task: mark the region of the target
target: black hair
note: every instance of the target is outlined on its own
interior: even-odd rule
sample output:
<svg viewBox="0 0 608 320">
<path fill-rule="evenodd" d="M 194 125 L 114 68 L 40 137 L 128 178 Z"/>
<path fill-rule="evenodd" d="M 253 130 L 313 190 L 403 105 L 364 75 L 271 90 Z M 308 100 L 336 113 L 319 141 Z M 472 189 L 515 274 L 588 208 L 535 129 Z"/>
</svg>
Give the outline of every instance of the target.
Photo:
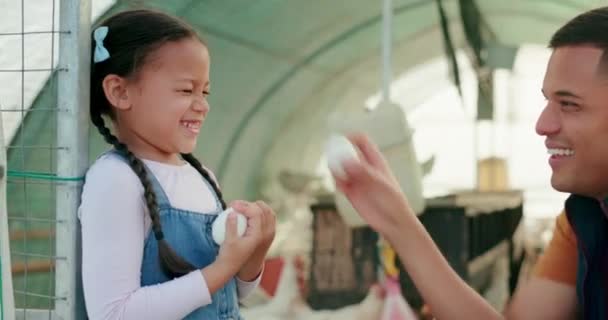
<svg viewBox="0 0 608 320">
<path fill-rule="evenodd" d="M 90 118 L 106 142 L 127 158 L 129 164 L 140 180 L 144 188 L 144 195 L 152 223 L 152 231 L 158 243 L 159 258 L 162 270 L 167 276 L 178 277 L 196 269 L 193 265 L 177 254 L 170 246 L 164 237 L 159 212 L 156 196 L 145 168 L 145 164 L 129 150 L 126 144 L 122 143 L 105 125 L 103 115 L 107 116 L 114 120 L 115 116 L 111 105 L 105 94 L 102 84 L 106 76 L 113 74 L 125 78 L 135 77 L 152 53 L 164 44 L 168 42 L 191 38 L 197 39 L 204 43 L 195 30 L 179 19 L 164 13 L 151 10 L 130 10 L 113 15 L 99 25 L 108 27 L 108 33 L 102 43 L 111 55 L 108 59 L 95 63 L 91 56 L 91 71 Z M 221 192 L 214 180 L 197 159 L 191 154 L 181 154 L 182 158 L 193 166 L 211 185 L 221 202 L 222 209 L 227 208 Z M 95 45 L 93 37 L 91 37 L 93 49 Z"/>
<path fill-rule="evenodd" d="M 549 43 L 550 48 L 555 49 L 566 46 L 589 45 L 602 50 L 603 54 L 601 60 L 601 66 L 603 70 L 607 70 L 608 62 L 608 7 L 600 7 L 580 14 L 568 22 L 554 33 Z"/>
</svg>

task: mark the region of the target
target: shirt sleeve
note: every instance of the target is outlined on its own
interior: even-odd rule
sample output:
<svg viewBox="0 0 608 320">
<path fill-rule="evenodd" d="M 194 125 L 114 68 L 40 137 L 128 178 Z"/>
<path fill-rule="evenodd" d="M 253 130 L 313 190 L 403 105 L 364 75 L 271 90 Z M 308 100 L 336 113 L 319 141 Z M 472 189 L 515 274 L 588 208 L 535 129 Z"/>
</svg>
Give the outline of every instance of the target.
<svg viewBox="0 0 608 320">
<path fill-rule="evenodd" d="M 264 271 L 262 270 L 258 276 L 257 277 L 257 278 L 250 282 L 241 280 L 237 277 L 235 277 L 237 286 L 237 291 L 239 300 L 245 298 L 251 294 L 259 285 L 261 281 L 262 277 L 262 275 Z"/>
<path fill-rule="evenodd" d="M 553 237 L 545 251 L 539 259 L 532 274 L 538 277 L 574 286 L 576 285 L 577 259 L 578 254 L 577 241 L 574 233 L 565 213 L 563 211 L 558 217 L 555 226 Z"/>
<path fill-rule="evenodd" d="M 127 164 L 118 159 L 106 157 L 94 164 L 87 174 L 82 194 L 79 213 L 82 230 L 82 278 L 87 311 L 90 319 L 181 319 L 194 310 L 211 302 L 211 298 L 205 279 L 200 271 L 196 270 L 186 275 L 161 284 L 141 287 L 140 283 L 145 234 L 144 217 L 146 211 L 142 195 L 144 190 L 139 180 Z"/>
</svg>

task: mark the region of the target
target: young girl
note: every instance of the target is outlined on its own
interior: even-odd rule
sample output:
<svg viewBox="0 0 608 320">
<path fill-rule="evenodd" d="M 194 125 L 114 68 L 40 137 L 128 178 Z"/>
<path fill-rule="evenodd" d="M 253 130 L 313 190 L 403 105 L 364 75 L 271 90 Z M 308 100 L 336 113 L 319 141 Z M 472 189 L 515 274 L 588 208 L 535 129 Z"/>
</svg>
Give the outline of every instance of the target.
<svg viewBox="0 0 608 320">
<path fill-rule="evenodd" d="M 207 99 L 210 91 L 208 50 L 194 30 L 176 18 L 154 11 L 138 10 L 115 14 L 93 30 L 92 50 L 90 117 L 100 134 L 114 148 L 97 159 L 87 173 L 79 215 L 82 226 L 83 285 L 88 316 L 93 319 L 240 319 L 238 299 L 247 295 L 259 283 L 264 259 L 274 236 L 275 221 L 273 211 L 264 203 L 235 202 L 232 207 L 247 217 L 247 229 L 242 237 L 237 236 L 234 213 L 228 220 L 226 239 L 220 247 L 212 240 L 211 226 L 218 213 L 227 208 L 213 175 L 192 155 L 200 128 L 209 110 Z M 115 134 L 109 130 L 102 115 L 111 119 Z"/>
</svg>

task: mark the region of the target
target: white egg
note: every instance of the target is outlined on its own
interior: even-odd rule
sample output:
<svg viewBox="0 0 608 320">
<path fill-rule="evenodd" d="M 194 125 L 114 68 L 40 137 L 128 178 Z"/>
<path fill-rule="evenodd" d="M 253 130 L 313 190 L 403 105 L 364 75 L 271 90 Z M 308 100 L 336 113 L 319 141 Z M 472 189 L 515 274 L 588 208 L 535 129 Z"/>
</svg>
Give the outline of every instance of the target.
<svg viewBox="0 0 608 320">
<path fill-rule="evenodd" d="M 326 154 L 327 158 L 328 166 L 332 174 L 337 177 L 344 179 L 346 176 L 343 166 L 344 162 L 349 159 L 353 159 L 358 160 L 358 154 L 355 148 L 349 140 L 345 137 L 341 135 L 332 135 L 327 142 L 326 147 Z"/>
<path fill-rule="evenodd" d="M 239 237 L 243 236 L 246 229 L 247 223 L 246 217 L 242 214 L 233 210 L 232 208 L 228 208 L 218 215 L 212 225 L 212 237 L 215 242 L 220 245 L 224 242 L 226 233 L 226 224 L 228 215 L 232 212 L 236 212 L 237 222 L 237 233 Z"/>
</svg>

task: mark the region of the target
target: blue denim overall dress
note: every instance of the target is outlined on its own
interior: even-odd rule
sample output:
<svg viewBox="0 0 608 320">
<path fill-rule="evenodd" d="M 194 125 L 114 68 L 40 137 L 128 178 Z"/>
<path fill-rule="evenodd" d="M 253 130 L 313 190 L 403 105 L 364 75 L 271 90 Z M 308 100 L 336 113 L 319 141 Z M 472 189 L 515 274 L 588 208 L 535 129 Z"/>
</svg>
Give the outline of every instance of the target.
<svg viewBox="0 0 608 320">
<path fill-rule="evenodd" d="M 146 167 L 149 179 L 153 187 L 157 200 L 164 238 L 175 252 L 199 269 L 206 267 L 215 260 L 220 247 L 213 241 L 211 234 L 212 223 L 221 211 L 220 201 L 209 182 L 205 180 L 208 188 L 214 196 L 218 210 L 210 212 L 194 212 L 172 207 L 165 192 L 159 182 L 150 170 Z M 233 277 L 227 284 L 212 295 L 212 303 L 198 308 L 184 318 L 188 320 L 218 319 L 225 320 L 242 320 L 239 311 L 236 281 Z M 158 244 L 151 229 L 145 240 L 143 257 L 141 269 L 141 286 L 146 286 L 158 284 L 171 280 L 162 272 L 158 255 Z M 119 153 L 114 152 L 123 158 Z"/>
</svg>

